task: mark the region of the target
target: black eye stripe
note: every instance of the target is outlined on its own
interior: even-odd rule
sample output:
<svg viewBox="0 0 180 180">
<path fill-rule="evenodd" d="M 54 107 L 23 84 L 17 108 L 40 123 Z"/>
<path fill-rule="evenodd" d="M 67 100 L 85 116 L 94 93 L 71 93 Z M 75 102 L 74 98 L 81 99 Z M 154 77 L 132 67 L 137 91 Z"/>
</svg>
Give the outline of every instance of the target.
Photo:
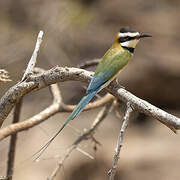
<svg viewBox="0 0 180 180">
<path fill-rule="evenodd" d="M 119 44 L 120 43 L 124 42 L 128 40 L 127 37 L 119 37 L 118 40 Z"/>
<path fill-rule="evenodd" d="M 122 46 L 123 48 L 127 50 L 132 54 L 134 53 L 134 48 L 130 47 Z"/>
<path fill-rule="evenodd" d="M 120 43 L 132 40 L 137 39 L 138 39 L 138 36 L 130 37 L 131 36 L 126 36 L 124 37 L 119 37 L 118 40 L 119 44 Z"/>
</svg>

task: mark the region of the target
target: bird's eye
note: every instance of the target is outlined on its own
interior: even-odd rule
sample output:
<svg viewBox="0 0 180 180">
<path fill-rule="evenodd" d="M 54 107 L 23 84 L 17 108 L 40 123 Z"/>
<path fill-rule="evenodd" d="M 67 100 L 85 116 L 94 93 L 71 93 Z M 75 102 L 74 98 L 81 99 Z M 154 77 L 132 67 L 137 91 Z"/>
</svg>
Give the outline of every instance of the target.
<svg viewBox="0 0 180 180">
<path fill-rule="evenodd" d="M 119 43 L 121 43 L 131 40 L 130 38 L 132 37 L 127 36 L 125 37 L 120 37 L 118 40 Z"/>
<path fill-rule="evenodd" d="M 130 39 L 130 37 L 125 37 L 124 41 L 129 41 Z"/>
</svg>

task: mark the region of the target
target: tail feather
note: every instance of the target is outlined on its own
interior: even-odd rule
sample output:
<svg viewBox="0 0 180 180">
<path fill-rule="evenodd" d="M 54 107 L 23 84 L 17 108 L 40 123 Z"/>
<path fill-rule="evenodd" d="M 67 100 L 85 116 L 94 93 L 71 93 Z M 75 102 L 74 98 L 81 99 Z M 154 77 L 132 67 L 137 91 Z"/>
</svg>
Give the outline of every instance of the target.
<svg viewBox="0 0 180 180">
<path fill-rule="evenodd" d="M 98 91 L 94 91 L 92 92 L 87 95 L 83 97 L 74 110 L 71 114 L 68 119 L 70 118 L 72 120 L 78 116 L 82 111 L 84 108 L 91 100 L 95 95 L 97 92 Z"/>
<path fill-rule="evenodd" d="M 69 122 L 79 115 L 87 104 L 88 104 L 98 91 L 98 89 L 95 91 L 94 91 L 83 97 L 76 107 L 65 122 L 55 135 L 42 147 L 39 151 L 32 155 L 32 157 L 36 156 L 35 160 L 38 160 L 39 158 L 42 154 L 47 148 L 51 143 L 58 135 L 64 128 Z"/>
</svg>

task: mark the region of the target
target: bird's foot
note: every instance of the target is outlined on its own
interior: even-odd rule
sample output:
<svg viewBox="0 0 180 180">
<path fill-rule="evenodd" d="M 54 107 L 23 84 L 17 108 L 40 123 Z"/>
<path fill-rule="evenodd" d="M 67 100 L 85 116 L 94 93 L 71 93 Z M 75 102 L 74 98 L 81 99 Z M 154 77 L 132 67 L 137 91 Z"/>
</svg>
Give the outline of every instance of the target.
<svg viewBox="0 0 180 180">
<path fill-rule="evenodd" d="M 125 87 L 119 84 L 120 88 L 125 89 Z"/>
</svg>

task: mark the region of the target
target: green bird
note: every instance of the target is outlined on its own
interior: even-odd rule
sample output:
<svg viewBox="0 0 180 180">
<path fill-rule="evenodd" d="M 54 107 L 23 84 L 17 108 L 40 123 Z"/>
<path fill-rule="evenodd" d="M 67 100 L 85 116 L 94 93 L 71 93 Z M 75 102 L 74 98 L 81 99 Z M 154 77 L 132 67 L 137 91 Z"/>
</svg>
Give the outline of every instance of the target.
<svg viewBox="0 0 180 180">
<path fill-rule="evenodd" d="M 125 67 L 132 58 L 134 53 L 134 50 L 137 44 L 141 38 L 147 37 L 151 37 L 151 35 L 137 32 L 128 28 L 121 28 L 119 32 L 118 32 L 112 45 L 108 51 L 105 54 L 100 61 L 92 78 L 87 89 L 86 93 L 87 95 L 83 97 L 74 110 L 62 126 L 54 136 L 36 153 L 33 155 L 35 155 L 39 154 L 37 158 L 35 159 L 38 159 L 45 150 L 50 144 L 57 136 L 69 122 L 79 115 L 80 113 L 96 94 L 104 88 L 108 86 L 111 81 L 115 79 L 120 71 L 121 70 Z"/>
</svg>

